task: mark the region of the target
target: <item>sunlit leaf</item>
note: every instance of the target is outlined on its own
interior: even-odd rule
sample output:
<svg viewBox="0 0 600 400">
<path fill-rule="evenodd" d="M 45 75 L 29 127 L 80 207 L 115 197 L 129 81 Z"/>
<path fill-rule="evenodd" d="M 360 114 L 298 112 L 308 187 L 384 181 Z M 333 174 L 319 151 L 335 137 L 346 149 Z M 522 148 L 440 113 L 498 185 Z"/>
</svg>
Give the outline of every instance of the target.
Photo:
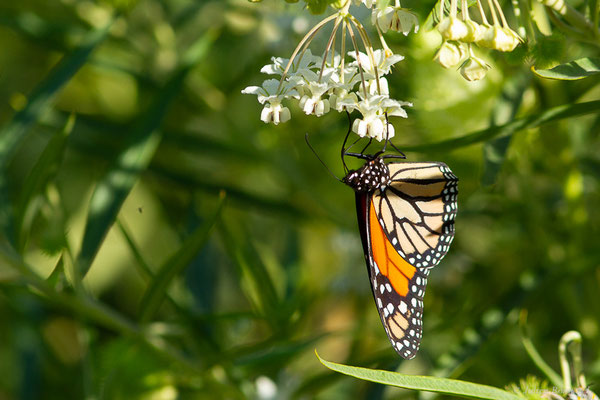
<svg viewBox="0 0 600 400">
<path fill-rule="evenodd" d="M 471 398 L 498 400 L 518 400 L 522 398 L 503 390 L 490 386 L 457 380 L 426 376 L 416 376 L 380 370 L 376 370 L 334 363 L 323 359 L 317 354 L 320 362 L 329 369 L 360 379 L 382 384 L 420 391 L 426 391 Z"/>
<path fill-rule="evenodd" d="M 88 60 L 93 51 L 106 37 L 112 22 L 106 26 L 89 33 L 83 40 L 81 45 L 69 54 L 65 55 L 57 65 L 53 68 L 45 79 L 36 87 L 28 98 L 25 107 L 16 113 L 10 122 L 0 130 L 0 224 L 9 238 L 13 237 L 14 228 L 10 205 L 10 196 L 7 185 L 5 169 L 11 160 L 18 145 L 22 142 L 31 126 L 39 119 L 41 114 L 46 110 L 57 93 L 75 74 Z"/>
<path fill-rule="evenodd" d="M 75 123 L 75 116 L 73 113 L 67 120 L 62 129 L 58 130 L 49 142 L 30 172 L 23 185 L 17 204 L 15 215 L 15 225 L 18 237 L 18 248 L 22 250 L 27 239 L 29 232 L 23 227 L 25 215 L 28 206 L 35 195 L 43 191 L 49 180 L 53 178 L 57 172 L 60 163 L 62 159 L 67 139 Z"/>
<path fill-rule="evenodd" d="M 535 74 L 543 78 L 559 80 L 579 80 L 600 73 L 600 58 L 582 58 L 577 60 L 562 64 L 550 69 L 543 69 L 541 70 L 533 68 L 532 69 Z"/>
<path fill-rule="evenodd" d="M 552 108 L 538 114 L 514 120 L 503 125 L 495 126 L 458 137 L 434 143 L 410 146 L 402 146 L 403 151 L 418 152 L 446 150 L 451 150 L 479 143 L 497 137 L 506 136 L 518 131 L 538 127 L 548 122 L 590 114 L 600 113 L 600 101 L 591 101 L 589 102 L 563 105 Z"/>
</svg>

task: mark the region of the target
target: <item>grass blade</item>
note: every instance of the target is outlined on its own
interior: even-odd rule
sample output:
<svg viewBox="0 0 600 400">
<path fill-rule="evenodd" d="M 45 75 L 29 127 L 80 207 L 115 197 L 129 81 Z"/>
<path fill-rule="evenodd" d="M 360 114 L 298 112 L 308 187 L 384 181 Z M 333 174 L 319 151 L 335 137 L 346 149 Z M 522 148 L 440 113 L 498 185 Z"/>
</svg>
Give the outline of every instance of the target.
<svg viewBox="0 0 600 400">
<path fill-rule="evenodd" d="M 191 46 L 191 50 L 184 55 L 184 59 L 182 64 L 160 92 L 156 95 L 154 104 L 142 115 L 126 149 L 119 155 L 115 164 L 109 171 L 106 176 L 97 186 L 92 196 L 84 235 L 80 252 L 77 258 L 76 267 L 79 277 L 75 277 L 76 281 L 83 278 L 89 269 L 108 231 L 113 224 L 122 205 L 142 171 L 147 168 L 155 152 L 162 137 L 159 127 L 171 101 L 177 96 L 187 74 L 208 52 L 216 37 L 216 32 L 208 31 Z"/>
<path fill-rule="evenodd" d="M 441 393 L 463 397 L 496 400 L 521 400 L 522 398 L 516 395 L 495 387 L 457 380 L 443 378 L 424 376 L 415 376 L 386 371 L 344 365 L 331 362 L 323 359 L 317 354 L 316 354 L 320 362 L 329 369 L 360 379 L 382 384 L 415 390 Z"/>
<path fill-rule="evenodd" d="M 67 139 L 75 123 L 75 116 L 73 113 L 67 120 L 64 126 L 50 140 L 35 164 L 25 181 L 16 206 L 15 215 L 15 232 L 17 236 L 17 248 L 22 252 L 26 244 L 28 237 L 28 232 L 24 228 L 24 220 L 27 209 L 33 197 L 43 191 L 49 181 L 55 176 L 64 153 Z"/>
<path fill-rule="evenodd" d="M 279 298 L 272 279 L 261 259 L 252 241 L 247 239 L 252 236 L 241 226 L 242 233 L 235 235 L 232 229 L 233 225 L 224 223 L 220 227 L 220 229 L 227 252 L 229 254 L 238 274 L 239 283 L 248 299 L 260 315 L 264 316 L 274 329 L 281 328 L 277 320 L 281 311 Z"/>
<path fill-rule="evenodd" d="M 27 105 L 20 111 L 15 114 L 11 121 L 0 130 L 0 226 L 4 229 L 7 236 L 12 239 L 15 232 L 7 180 L 6 169 L 16 149 L 28 130 L 38 119 L 48 106 L 55 95 L 75 74 L 88 60 L 92 52 L 105 38 L 112 22 L 105 27 L 93 31 L 84 39 L 82 44 L 71 53 L 67 55 L 51 70 L 49 74 L 33 91 L 29 97 Z"/>
<path fill-rule="evenodd" d="M 530 80 L 528 75 L 521 74 L 509 80 L 506 84 L 500 97 L 494 107 L 491 119 L 491 125 L 504 124 L 514 119 L 522 103 L 523 94 Z M 484 161 L 483 174 L 481 180 L 483 186 L 489 186 L 495 183 L 497 176 L 501 169 L 512 138 L 512 134 L 496 138 L 484 143 L 483 150 Z"/>
<path fill-rule="evenodd" d="M 491 127 L 459 137 L 433 143 L 411 146 L 402 146 L 402 151 L 415 152 L 438 151 L 446 151 L 464 147 L 486 141 L 496 137 L 507 136 L 519 130 L 534 128 L 546 123 L 563 119 L 590 114 L 600 113 L 600 101 L 591 101 L 583 103 L 563 105 L 555 107 L 538 114 L 514 120 L 506 124 L 498 126 Z"/>
<path fill-rule="evenodd" d="M 544 360 L 535 347 L 531 339 L 526 325 L 527 315 L 527 310 L 521 310 L 519 321 L 519 325 L 522 343 L 528 354 L 534 363 L 547 377 L 555 387 L 562 387 L 563 383 L 561 376 L 552 369 Z"/>
<path fill-rule="evenodd" d="M 154 276 L 142 298 L 140 309 L 140 322 L 148 322 L 156 312 L 161 304 L 167 292 L 167 288 L 174 278 L 182 272 L 192 261 L 205 245 L 215 224 L 220 217 L 225 198 L 225 192 L 221 192 L 217 208 L 211 218 L 193 232 L 191 236 L 185 241 L 178 251 L 165 262 L 160 268 L 157 274 Z"/>
<path fill-rule="evenodd" d="M 559 80 L 579 80 L 600 73 L 600 58 L 583 58 L 562 64 L 550 69 L 537 70 L 532 67 L 532 71 L 538 76 L 543 78 Z"/>
<path fill-rule="evenodd" d="M 157 148 L 162 136 L 161 131 L 158 129 L 171 101 L 177 94 L 188 69 L 183 69 L 176 74 L 156 96 L 154 104 L 140 117 L 137 129 L 135 129 L 125 149 L 117 158 L 116 162 L 109 170 L 106 176 L 98 183 L 91 198 L 88 216 L 81 248 L 76 264 L 76 269 L 79 275 L 78 279 L 82 279 L 89 269 L 106 235 L 113 224 L 124 201 L 136 182 L 141 172 L 145 170 L 150 162 Z"/>
</svg>

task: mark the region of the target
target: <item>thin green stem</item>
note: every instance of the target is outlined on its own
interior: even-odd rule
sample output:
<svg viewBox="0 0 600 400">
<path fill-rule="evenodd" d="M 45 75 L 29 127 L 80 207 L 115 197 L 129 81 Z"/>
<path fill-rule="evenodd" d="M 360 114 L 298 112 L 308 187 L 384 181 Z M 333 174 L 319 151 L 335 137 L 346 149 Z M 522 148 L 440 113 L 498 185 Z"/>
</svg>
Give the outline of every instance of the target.
<svg viewBox="0 0 600 400">
<path fill-rule="evenodd" d="M 572 390 L 572 386 L 570 366 L 568 360 L 567 350 L 569 352 L 573 361 L 573 371 L 575 375 L 575 384 L 579 387 L 585 388 L 587 386 L 585 377 L 583 373 L 583 367 L 581 355 L 581 346 L 582 338 L 580 333 L 576 331 L 569 331 L 562 336 L 559 345 L 559 357 L 565 390 L 568 391 Z"/>
<path fill-rule="evenodd" d="M 347 23 L 345 19 L 344 18 L 342 28 L 341 49 L 340 53 L 341 61 L 340 77 L 340 81 L 342 84 L 345 83 L 345 72 L 344 74 L 345 66 L 345 59 L 346 35 Z"/>
<path fill-rule="evenodd" d="M 377 88 L 378 93 L 381 95 L 381 89 L 379 79 L 379 75 L 376 60 L 374 55 L 373 48 L 372 44 L 364 27 L 355 17 L 349 15 L 350 21 L 354 24 L 358 31 L 362 41 L 370 60 L 373 67 Z M 383 57 L 386 57 L 385 53 Z"/>
<path fill-rule="evenodd" d="M 526 325 L 527 315 L 527 310 L 521 310 L 519 318 L 519 325 L 522 343 L 526 351 L 534 363 L 540 370 L 550 381 L 554 386 L 559 387 L 561 386 L 561 378 L 544 360 L 535 347 L 531 339 Z"/>
<path fill-rule="evenodd" d="M 498 1 L 499 0 L 493 0 L 494 4 L 496 7 L 500 16 L 502 22 L 502 26 L 505 27 L 509 27 L 509 26 L 506 20 L 503 12 Z"/>
<path fill-rule="evenodd" d="M 477 3 L 480 14 L 482 19 L 482 23 L 485 25 L 489 25 L 489 23 L 486 16 L 482 5 L 480 0 L 477 0 Z"/>
<path fill-rule="evenodd" d="M 493 22 L 495 26 L 499 25 L 499 21 L 496 13 L 495 8 L 492 2 L 492 0 L 488 0 L 488 6 L 492 15 Z"/>
<path fill-rule="evenodd" d="M 320 83 L 326 62 L 327 56 L 332 46 L 336 33 L 343 18 L 340 14 L 337 18 L 336 20 L 331 34 L 326 47 L 323 54 L 321 67 L 319 73 L 318 82 Z"/>
<path fill-rule="evenodd" d="M 317 32 L 325 25 L 329 22 L 337 18 L 338 18 L 338 12 L 324 19 L 314 26 L 303 38 L 299 43 L 292 54 L 285 68 L 279 83 L 277 90 L 279 92 L 283 83 L 292 64 L 298 53 L 305 43 L 309 43 Z"/>
<path fill-rule="evenodd" d="M 359 71 L 361 78 L 361 82 L 365 96 L 365 98 L 368 96 L 365 79 L 364 78 L 364 74 L 362 64 L 360 60 L 360 54 L 353 30 L 352 31 L 352 26 L 348 24 L 347 26 L 349 35 L 350 35 L 356 54 L 356 57 Z"/>
</svg>

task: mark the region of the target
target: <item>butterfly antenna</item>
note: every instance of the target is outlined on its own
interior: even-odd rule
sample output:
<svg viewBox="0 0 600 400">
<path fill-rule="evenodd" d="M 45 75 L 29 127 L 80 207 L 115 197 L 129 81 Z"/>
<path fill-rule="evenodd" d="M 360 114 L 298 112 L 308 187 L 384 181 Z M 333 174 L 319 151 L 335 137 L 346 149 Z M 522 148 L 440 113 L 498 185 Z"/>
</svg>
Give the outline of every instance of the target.
<svg viewBox="0 0 600 400">
<path fill-rule="evenodd" d="M 322 160 L 312 146 L 309 141 L 308 133 L 306 133 L 305 136 L 305 140 L 308 146 L 316 157 L 321 163 L 325 168 L 331 176 L 340 182 L 344 182 L 341 179 L 336 176 Z"/>
<path fill-rule="evenodd" d="M 390 125 L 387 112 L 385 112 L 386 128 L 386 138 L 384 146 L 382 152 L 385 152 L 388 144 L 389 143 L 392 147 L 395 150 L 399 153 L 401 157 L 397 157 L 405 159 L 406 155 L 395 146 L 391 141 L 389 137 L 389 125 Z"/>
<path fill-rule="evenodd" d="M 343 142 L 341 149 L 341 158 L 345 173 L 346 173 L 350 172 L 345 162 L 345 158 L 344 158 L 348 149 L 345 148 L 347 141 L 351 131 L 352 120 L 351 119 L 350 114 L 347 110 L 346 112 L 348 119 L 348 130 Z M 308 135 L 306 138 L 308 142 Z"/>
</svg>

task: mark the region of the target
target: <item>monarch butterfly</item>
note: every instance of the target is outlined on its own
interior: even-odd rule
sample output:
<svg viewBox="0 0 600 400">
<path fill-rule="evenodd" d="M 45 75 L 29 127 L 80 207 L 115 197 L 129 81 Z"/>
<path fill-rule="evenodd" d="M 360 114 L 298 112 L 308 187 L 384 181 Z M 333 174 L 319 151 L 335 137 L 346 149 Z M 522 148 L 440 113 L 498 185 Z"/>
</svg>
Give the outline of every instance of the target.
<svg viewBox="0 0 600 400">
<path fill-rule="evenodd" d="M 372 290 L 382 323 L 392 345 L 398 354 L 406 359 L 414 358 L 419 348 L 422 332 L 423 299 L 429 273 L 446 254 L 454 236 L 454 221 L 457 211 L 457 178 L 445 164 L 440 162 L 384 162 L 384 158 L 404 158 L 396 155 L 381 155 L 383 151 L 371 155 L 348 153 L 342 148 L 342 156 L 349 155 L 365 159 L 366 163 L 360 169 L 349 171 L 342 181 L 354 189 L 359 227 Z"/>
</svg>

